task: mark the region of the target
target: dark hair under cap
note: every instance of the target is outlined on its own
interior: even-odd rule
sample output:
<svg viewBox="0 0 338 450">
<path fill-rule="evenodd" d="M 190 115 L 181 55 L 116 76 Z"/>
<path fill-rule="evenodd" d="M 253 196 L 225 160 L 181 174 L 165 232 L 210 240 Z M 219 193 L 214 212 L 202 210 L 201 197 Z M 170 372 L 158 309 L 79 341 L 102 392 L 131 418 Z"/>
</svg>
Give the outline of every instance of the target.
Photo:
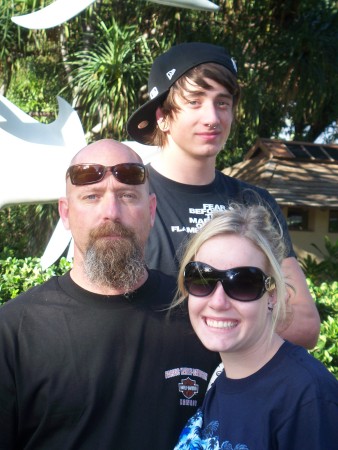
<svg viewBox="0 0 338 450">
<path fill-rule="evenodd" d="M 172 47 L 166 52 L 155 59 L 150 72 L 148 83 L 149 100 L 131 115 L 127 124 L 127 130 L 130 136 L 139 143 L 147 144 L 147 136 L 155 129 L 156 123 L 156 109 L 165 99 L 172 85 L 183 75 L 191 69 L 201 64 L 208 63 L 214 63 L 219 64 L 227 68 L 231 73 L 237 77 L 237 68 L 235 63 L 225 48 L 211 44 L 205 43 L 191 42 L 193 43 L 183 43 Z"/>
</svg>

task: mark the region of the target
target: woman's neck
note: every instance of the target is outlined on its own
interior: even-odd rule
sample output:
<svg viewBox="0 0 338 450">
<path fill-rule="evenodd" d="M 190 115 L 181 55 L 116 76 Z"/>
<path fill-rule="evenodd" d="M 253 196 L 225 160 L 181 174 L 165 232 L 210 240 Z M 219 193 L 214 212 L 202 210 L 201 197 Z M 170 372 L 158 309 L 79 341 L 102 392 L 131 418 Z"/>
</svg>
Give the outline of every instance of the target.
<svg viewBox="0 0 338 450">
<path fill-rule="evenodd" d="M 224 367 L 227 378 L 236 379 L 246 378 L 259 370 L 269 362 L 277 352 L 282 345 L 284 341 L 279 335 L 273 333 L 272 340 L 268 339 L 265 344 L 261 343 L 244 351 L 224 352 L 220 354 Z"/>
</svg>

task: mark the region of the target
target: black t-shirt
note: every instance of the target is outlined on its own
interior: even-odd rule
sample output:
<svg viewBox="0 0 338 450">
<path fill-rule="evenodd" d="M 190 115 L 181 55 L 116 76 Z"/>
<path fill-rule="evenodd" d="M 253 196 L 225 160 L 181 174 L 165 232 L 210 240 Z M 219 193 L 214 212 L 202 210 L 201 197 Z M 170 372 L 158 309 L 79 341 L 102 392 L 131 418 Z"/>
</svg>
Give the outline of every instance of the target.
<svg viewBox="0 0 338 450">
<path fill-rule="evenodd" d="M 147 450 L 151 449 L 172 450 L 185 422 L 202 403 L 209 378 L 219 361 L 218 354 L 207 351 L 195 336 L 185 311 L 178 310 L 169 315 L 165 308 L 171 302 L 176 285 L 175 280 L 157 271 L 150 271 L 148 281 L 130 296 L 106 296 L 90 293 L 74 283 L 68 274 L 62 277 L 56 277 L 8 302 L 0 308 L 0 449 L 51 450 Z"/>
<path fill-rule="evenodd" d="M 176 276 L 182 248 L 191 234 L 196 233 L 201 226 L 212 217 L 212 213 L 224 210 L 234 201 L 247 204 L 262 204 L 270 209 L 282 228 L 285 241 L 288 251 L 288 256 L 294 256 L 294 254 L 285 219 L 278 205 L 271 195 L 265 190 L 246 183 L 234 178 L 227 176 L 219 171 L 215 171 L 215 179 L 211 184 L 199 186 L 182 184 L 171 180 L 163 176 L 148 165 L 149 170 L 150 190 L 157 195 L 157 209 L 155 223 L 149 238 L 146 254 L 146 260 L 149 267 L 158 269 L 168 274 Z"/>
</svg>

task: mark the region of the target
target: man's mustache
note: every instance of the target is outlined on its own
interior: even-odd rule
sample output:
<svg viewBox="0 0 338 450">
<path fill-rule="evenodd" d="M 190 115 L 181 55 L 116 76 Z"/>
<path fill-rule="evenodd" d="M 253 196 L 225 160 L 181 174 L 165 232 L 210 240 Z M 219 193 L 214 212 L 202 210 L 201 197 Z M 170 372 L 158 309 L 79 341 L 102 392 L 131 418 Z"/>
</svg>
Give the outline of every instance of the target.
<svg viewBox="0 0 338 450">
<path fill-rule="evenodd" d="M 133 230 L 119 223 L 113 222 L 107 222 L 94 229 L 90 233 L 90 239 L 96 239 L 113 235 L 124 238 L 133 238 L 134 234 Z"/>
</svg>

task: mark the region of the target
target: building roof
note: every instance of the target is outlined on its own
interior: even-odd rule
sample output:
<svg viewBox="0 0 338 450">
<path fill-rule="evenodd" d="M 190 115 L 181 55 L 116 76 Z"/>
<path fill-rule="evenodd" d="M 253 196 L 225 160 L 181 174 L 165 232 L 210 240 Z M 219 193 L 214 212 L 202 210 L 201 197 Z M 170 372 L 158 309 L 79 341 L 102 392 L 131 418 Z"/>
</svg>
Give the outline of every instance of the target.
<svg viewBox="0 0 338 450">
<path fill-rule="evenodd" d="M 310 206 L 334 208 L 338 208 L 338 145 L 318 144 L 303 142 L 263 139 L 258 139 L 254 146 L 247 152 L 243 161 L 223 170 L 224 173 L 268 190 L 280 205 L 297 206 Z"/>
</svg>

